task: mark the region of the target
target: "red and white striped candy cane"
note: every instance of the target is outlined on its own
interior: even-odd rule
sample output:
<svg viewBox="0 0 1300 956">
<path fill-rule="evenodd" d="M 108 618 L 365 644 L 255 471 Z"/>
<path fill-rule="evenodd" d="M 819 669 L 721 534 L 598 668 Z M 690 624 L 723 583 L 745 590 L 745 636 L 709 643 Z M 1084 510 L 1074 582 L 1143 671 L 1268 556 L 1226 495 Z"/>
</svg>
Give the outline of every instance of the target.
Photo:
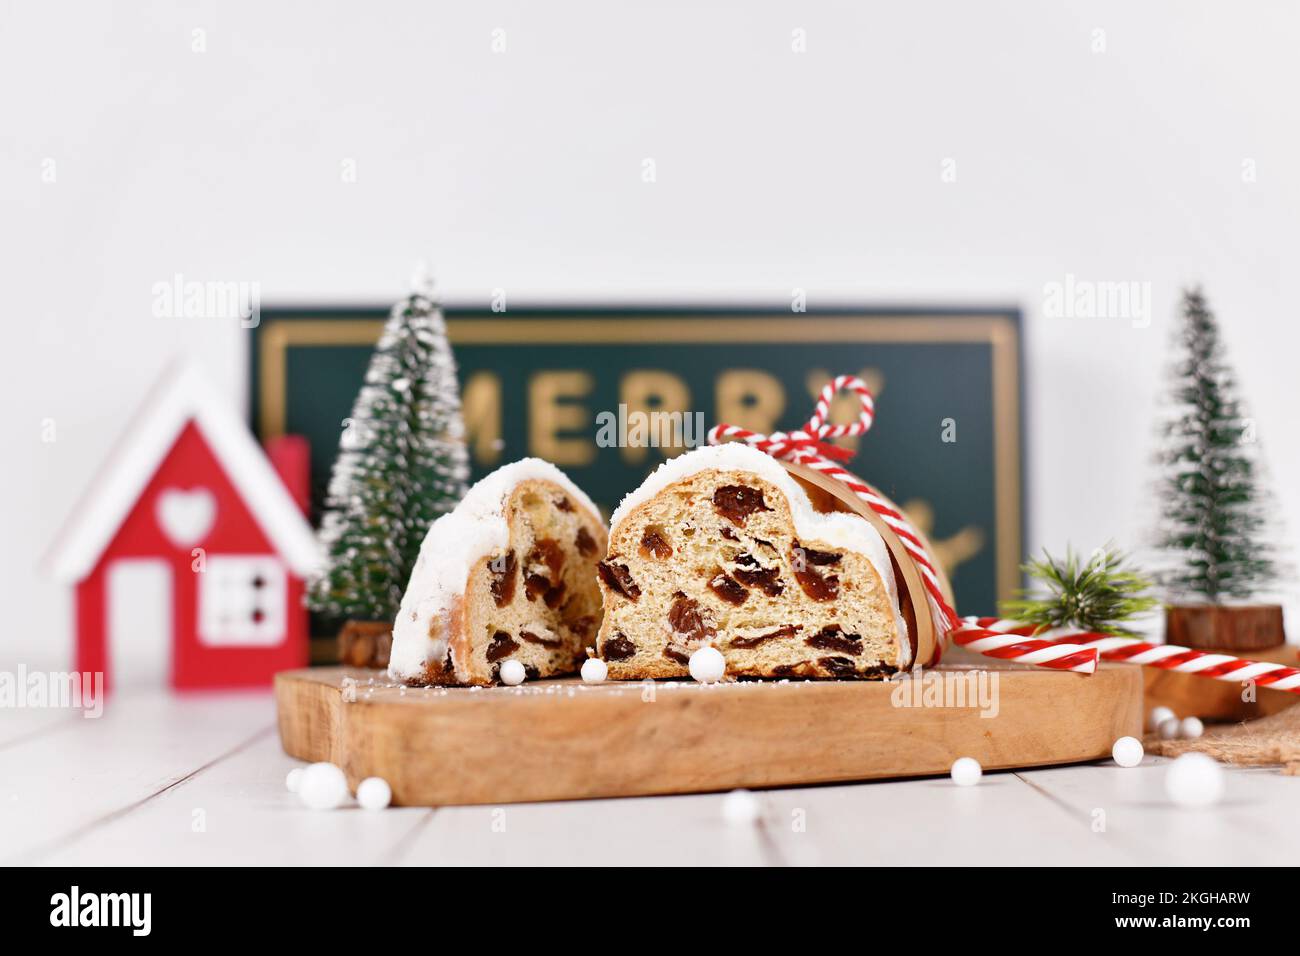
<svg viewBox="0 0 1300 956">
<path fill-rule="evenodd" d="M 1099 654 L 1098 649 L 1084 644 L 1047 639 L 993 626 L 1002 623 L 992 618 L 965 618 L 951 636 L 953 643 L 987 656 L 1016 663 L 1037 665 L 1042 667 L 1091 674 L 1096 670 Z"/>
<path fill-rule="evenodd" d="M 805 465 L 841 482 L 877 513 L 899 538 L 919 569 L 928 593 L 928 601 L 941 647 L 944 636 L 957 626 L 957 616 L 943 595 L 933 563 L 920 536 L 901 514 L 872 487 L 837 464 L 853 457 L 852 451 L 828 443 L 827 439 L 864 434 L 874 421 L 874 400 L 866 384 L 857 376 L 841 375 L 834 378 L 821 392 L 812 417 L 803 427 L 791 432 L 775 432 L 768 435 L 725 424 L 715 425 L 708 434 L 709 443 L 715 445 L 729 439 L 738 439 L 774 457 Z M 846 425 L 827 424 L 831 401 L 839 390 L 851 391 L 859 397 L 860 409 L 857 421 Z"/>
<path fill-rule="evenodd" d="M 996 628 L 975 626 L 970 617 L 952 634 L 954 644 L 985 656 L 1015 663 L 1029 663 L 1054 670 L 1075 671 L 1081 674 L 1096 674 L 1099 650 L 1088 645 L 1041 639 L 1012 631 L 1001 631 Z"/>
<path fill-rule="evenodd" d="M 1105 660 L 1135 664 L 1236 683 L 1252 681 L 1258 686 L 1300 694 L 1300 669 L 1275 662 L 1258 661 L 1168 644 L 1153 644 L 1140 639 L 1064 629 L 1054 629 L 1033 635 L 1040 641 L 1060 646 L 1065 644 L 1093 649 Z M 1022 636 L 1032 634 L 1035 628 L 1018 621 L 987 617 L 963 619 L 967 626 L 975 630 Z M 954 635 L 954 641 L 960 643 L 960 631 Z"/>
</svg>

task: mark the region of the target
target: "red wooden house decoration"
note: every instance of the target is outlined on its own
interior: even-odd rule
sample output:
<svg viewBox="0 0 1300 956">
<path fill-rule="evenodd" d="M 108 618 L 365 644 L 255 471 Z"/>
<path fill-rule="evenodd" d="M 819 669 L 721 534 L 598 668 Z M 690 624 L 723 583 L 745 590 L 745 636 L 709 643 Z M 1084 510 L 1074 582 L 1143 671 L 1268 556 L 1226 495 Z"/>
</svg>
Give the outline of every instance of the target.
<svg viewBox="0 0 1300 956">
<path fill-rule="evenodd" d="M 275 671 L 308 663 L 308 618 L 303 602 L 304 580 L 318 561 L 317 543 L 303 512 L 283 481 L 301 490 L 301 476 L 280 476 L 228 402 L 190 368 L 165 375 L 81 503 L 51 555 L 54 573 L 76 587 L 76 668 L 82 672 L 104 672 L 107 685 L 112 666 L 116 683 L 138 683 L 150 673 L 178 688 L 212 688 L 269 684 Z M 281 448 L 276 460 L 306 465 L 302 447 Z"/>
</svg>

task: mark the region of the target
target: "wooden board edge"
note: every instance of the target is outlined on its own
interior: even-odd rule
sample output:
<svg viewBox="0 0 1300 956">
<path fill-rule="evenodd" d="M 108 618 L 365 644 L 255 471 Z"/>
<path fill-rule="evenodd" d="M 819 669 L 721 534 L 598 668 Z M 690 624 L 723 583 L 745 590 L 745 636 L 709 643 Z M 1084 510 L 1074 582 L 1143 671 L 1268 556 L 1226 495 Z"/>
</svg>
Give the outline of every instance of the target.
<svg viewBox="0 0 1300 956">
<path fill-rule="evenodd" d="M 283 749 L 289 755 L 308 762 L 330 761 L 338 763 L 340 756 L 342 694 L 333 677 L 338 668 L 306 668 L 276 674 L 274 681 L 278 731 Z"/>
<path fill-rule="evenodd" d="M 850 768 L 809 751 L 813 759 L 768 770 L 758 761 L 742 759 L 728 766 L 716 758 L 693 760 L 692 748 L 710 754 L 705 738 L 718 723 L 695 702 L 628 716 L 626 703 L 597 709 L 610 720 L 593 721 L 593 735 L 605 724 L 625 726 L 601 741 L 617 764 L 620 750 L 685 732 L 683 742 L 634 756 L 622 772 L 606 766 L 587 749 L 543 737 L 533 737 L 523 760 L 508 728 L 512 724 L 530 734 L 550 712 L 535 706 L 494 714 L 492 725 L 503 732 L 467 741 L 463 715 L 408 699 L 344 702 L 337 668 L 285 673 L 277 682 L 277 698 L 282 714 L 300 705 L 304 716 L 280 719 L 281 739 L 286 752 L 305 760 L 328 759 L 342 766 L 352 786 L 371 774 L 385 777 L 394 788 L 395 802 L 404 805 L 474 805 L 655 795 L 912 778 L 945 774 L 956 756 L 974 756 L 990 771 L 1088 762 L 1108 757 L 1115 738 L 1141 734 L 1143 720 L 1142 673 L 1137 667 L 1110 664 L 1091 677 L 1043 671 L 1024 672 L 1051 701 L 1071 682 L 1088 681 L 1067 713 L 1053 726 L 1054 708 L 1040 700 L 1038 705 L 1048 717 L 1042 727 L 1018 717 L 999 740 L 977 715 L 953 720 L 936 711 L 916 715 L 914 726 L 899 734 L 900 746 L 866 750 Z M 737 701 L 720 725 L 738 727 L 746 704 Z M 856 735 L 840 733 L 828 746 L 853 748 Z M 473 698 L 475 707 L 512 706 L 480 696 Z M 1020 749 L 1017 758 L 1004 761 L 996 755 L 1010 745 Z M 858 682 L 841 682 L 839 691 L 850 690 Z M 1053 737 L 1072 736 L 1068 748 Z"/>
</svg>

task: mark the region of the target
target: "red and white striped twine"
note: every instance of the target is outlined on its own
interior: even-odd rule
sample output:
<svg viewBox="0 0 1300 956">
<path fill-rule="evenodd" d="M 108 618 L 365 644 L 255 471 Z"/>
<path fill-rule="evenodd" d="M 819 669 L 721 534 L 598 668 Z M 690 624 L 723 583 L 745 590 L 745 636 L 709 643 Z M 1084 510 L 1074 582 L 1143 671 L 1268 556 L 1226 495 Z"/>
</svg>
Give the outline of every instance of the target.
<svg viewBox="0 0 1300 956">
<path fill-rule="evenodd" d="M 1000 635 L 1008 640 L 1007 647 L 1031 634 L 1038 643 L 1059 647 L 1083 648 L 1092 651 L 1105 660 L 1135 664 L 1236 683 L 1253 681 L 1255 685 L 1300 694 L 1300 669 L 1279 663 L 1258 661 L 1167 644 L 1153 644 L 1140 639 L 1064 629 L 1055 629 L 1034 634 L 1034 627 L 1018 621 L 985 617 L 963 619 L 962 627 L 953 634 L 954 643 L 964 644 L 963 635 L 974 635 L 969 643 L 977 643 L 981 635 Z M 1033 659 L 1023 663 L 1039 663 Z"/>
<path fill-rule="evenodd" d="M 817 401 L 813 416 L 803 427 L 791 432 L 775 432 L 768 435 L 725 424 L 715 425 L 708 434 L 708 442 L 715 445 L 729 439 L 739 439 L 773 457 L 805 465 L 843 483 L 879 515 L 901 540 L 921 573 L 928 595 L 930 609 L 941 647 L 944 636 L 958 625 L 957 616 L 944 597 L 931 559 L 920 536 L 904 517 L 873 488 L 837 464 L 852 459 L 853 451 L 827 443 L 827 439 L 865 434 L 874 421 L 874 399 L 867 385 L 857 376 L 839 375 L 824 387 Z M 859 397 L 860 409 L 857 421 L 844 425 L 827 424 L 830 405 L 836 393 L 842 390 L 853 392 Z"/>
</svg>

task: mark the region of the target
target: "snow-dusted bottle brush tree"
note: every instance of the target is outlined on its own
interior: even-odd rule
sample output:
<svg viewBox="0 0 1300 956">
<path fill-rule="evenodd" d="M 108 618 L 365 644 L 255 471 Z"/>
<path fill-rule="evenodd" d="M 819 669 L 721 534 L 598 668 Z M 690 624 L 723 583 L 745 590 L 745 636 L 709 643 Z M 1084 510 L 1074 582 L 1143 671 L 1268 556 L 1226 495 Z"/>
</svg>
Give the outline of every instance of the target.
<svg viewBox="0 0 1300 956">
<path fill-rule="evenodd" d="M 1166 640 L 1185 646 L 1238 649 L 1263 648 L 1283 643 L 1282 610 L 1279 604 L 1259 603 L 1260 595 L 1270 591 L 1278 578 L 1275 527 L 1261 479 L 1258 435 L 1238 396 L 1236 379 L 1224 358 L 1218 322 L 1199 288 L 1184 291 L 1171 371 L 1170 414 L 1162 425 L 1158 460 L 1161 468 L 1159 544 L 1165 560 L 1158 576 L 1167 596 Z"/>
<path fill-rule="evenodd" d="M 323 572 L 310 583 L 309 606 L 328 620 L 342 625 L 341 652 L 346 663 L 377 664 L 386 660 L 392 622 L 423 539 L 432 522 L 455 507 L 467 490 L 469 471 L 455 359 L 447 339 L 445 321 L 430 278 L 418 270 L 409 295 L 392 308 L 341 436 L 338 455 L 332 470 L 319 534 L 324 554 Z"/>
</svg>

